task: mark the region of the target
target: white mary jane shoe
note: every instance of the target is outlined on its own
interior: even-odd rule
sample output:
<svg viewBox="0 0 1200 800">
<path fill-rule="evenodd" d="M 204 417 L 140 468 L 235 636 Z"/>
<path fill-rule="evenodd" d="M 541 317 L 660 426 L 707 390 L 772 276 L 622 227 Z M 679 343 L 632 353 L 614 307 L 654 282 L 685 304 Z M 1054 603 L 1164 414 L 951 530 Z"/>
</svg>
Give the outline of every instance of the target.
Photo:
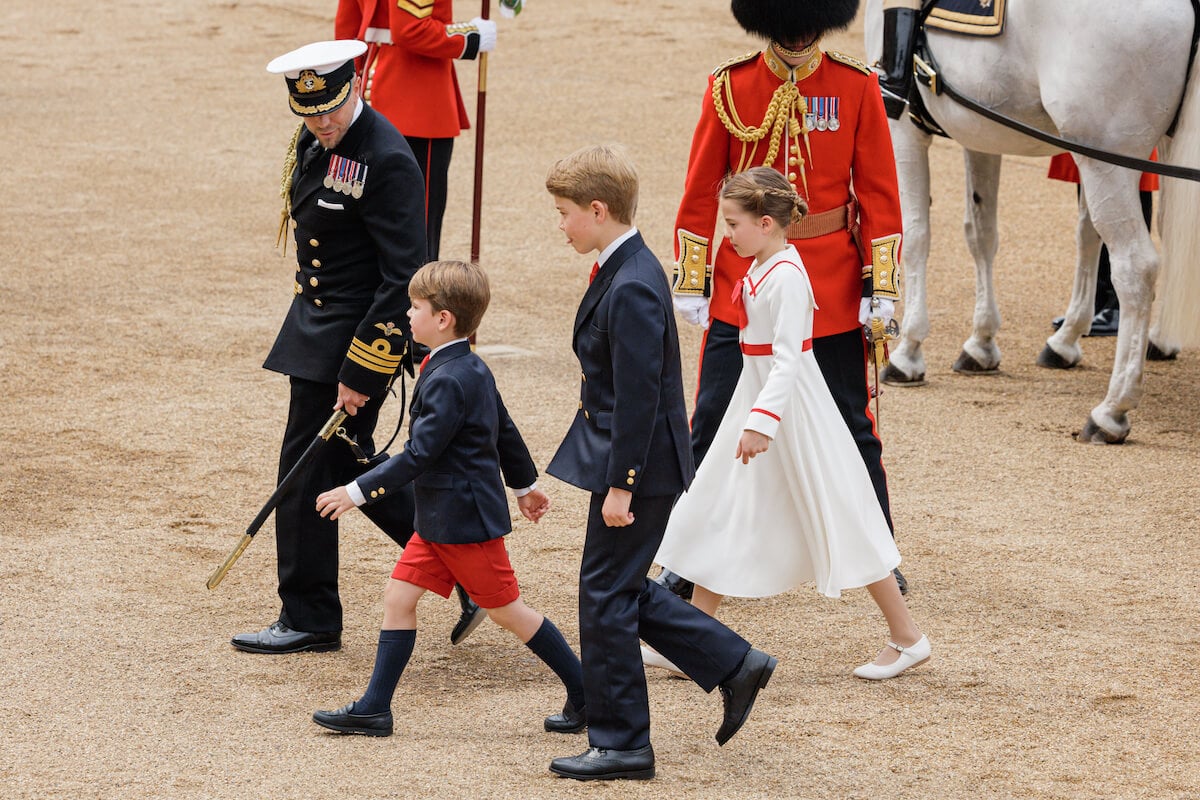
<svg viewBox="0 0 1200 800">
<path fill-rule="evenodd" d="M 641 647 L 641 655 L 644 666 L 660 668 L 666 670 L 677 677 L 686 678 L 686 674 L 681 670 L 671 661 L 656 651 L 643 645 Z"/>
<path fill-rule="evenodd" d="M 917 666 L 929 660 L 931 653 L 931 646 L 926 636 L 922 635 L 918 643 L 905 647 L 888 640 L 887 645 L 898 652 L 899 656 L 895 662 L 885 665 L 878 665 L 873 662 L 859 666 L 853 672 L 854 676 L 867 680 L 883 680 L 893 678 L 910 668 Z"/>
</svg>

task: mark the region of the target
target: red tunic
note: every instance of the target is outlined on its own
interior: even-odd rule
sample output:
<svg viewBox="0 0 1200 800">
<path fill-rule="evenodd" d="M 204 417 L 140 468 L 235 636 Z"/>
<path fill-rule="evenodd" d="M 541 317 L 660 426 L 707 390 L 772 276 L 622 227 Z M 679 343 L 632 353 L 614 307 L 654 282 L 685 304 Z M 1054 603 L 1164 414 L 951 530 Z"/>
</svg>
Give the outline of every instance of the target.
<svg viewBox="0 0 1200 800">
<path fill-rule="evenodd" d="M 382 113 L 406 136 L 436 139 L 454 137 L 470 125 L 458 85 L 453 61 L 463 55 L 467 41 L 465 31 L 454 31 L 452 0 L 339 0 L 335 23 L 335 36 L 340 39 L 358 39 L 370 42 L 368 28 L 389 32 L 391 44 L 381 44 L 373 64 L 368 65 L 368 100 L 374 108 Z"/>
<path fill-rule="evenodd" d="M 888 125 L 876 77 L 852 58 L 818 52 L 816 61 L 797 68 L 797 87 L 807 106 L 809 124 L 824 116 L 826 129 L 784 131 L 775 156 L 769 164 L 784 174 L 808 202 L 810 215 L 833 210 L 858 198 L 863 246 L 874 245 L 870 256 L 892 268 L 898 258 L 902 224 L 895 164 Z M 719 207 L 718 193 L 727 175 L 766 163 L 771 137 L 769 133 L 758 142 L 745 144 L 731 133 L 720 117 L 719 106 L 735 126 L 752 129 L 761 126 L 773 97 L 788 75 L 770 50 L 719 67 L 711 76 L 693 139 L 684 192 L 676 220 L 676 264 L 693 268 L 709 259 Z M 814 337 L 828 336 L 855 329 L 863 287 L 864 257 L 849 230 L 840 230 L 817 237 L 791 240 L 805 263 L 819 308 L 814 320 Z M 737 318 L 730 299 L 736 281 L 745 274 L 751 259 L 738 257 L 726 236 L 714 256 L 710 313 L 715 318 L 734 325 Z M 714 83 L 723 80 L 719 103 L 713 98 Z M 773 72 L 768 59 L 783 73 Z M 827 123 L 836 118 L 836 131 Z"/>
</svg>

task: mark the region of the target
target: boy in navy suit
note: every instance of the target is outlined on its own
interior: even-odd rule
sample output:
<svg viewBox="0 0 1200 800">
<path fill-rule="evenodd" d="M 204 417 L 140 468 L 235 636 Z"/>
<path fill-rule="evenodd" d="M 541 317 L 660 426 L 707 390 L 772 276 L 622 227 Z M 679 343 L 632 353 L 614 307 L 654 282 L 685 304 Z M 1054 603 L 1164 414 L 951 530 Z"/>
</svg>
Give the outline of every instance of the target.
<svg viewBox="0 0 1200 800">
<path fill-rule="evenodd" d="M 365 695 L 335 711 L 316 711 L 313 721 L 337 732 L 384 736 L 393 733 L 392 695 L 415 646 L 417 601 L 427 590 L 448 597 L 456 582 L 500 625 L 513 633 L 558 675 L 568 691 L 564 712 L 545 718 L 547 731 L 574 733 L 586 727 L 580 662 L 553 623 L 524 603 L 503 542 L 512 527 L 501 474 L 515 492 L 520 513 L 536 524 L 549 507 L 549 499 L 536 485 L 537 471 L 527 448 L 507 412 L 488 367 L 471 351 L 468 338 L 477 328 L 491 297 L 486 274 L 475 264 L 441 260 L 423 266 L 411 279 L 409 317 L 413 338 L 431 349 L 412 393 L 410 435 L 402 452 L 348 484 L 318 495 L 317 512 L 334 519 L 357 506 L 378 502 L 412 481 L 415 496 L 417 528 L 384 589 L 384 615 L 374 670 Z"/>
<path fill-rule="evenodd" d="M 578 253 L 600 253 L 574 322 L 573 347 L 582 368 L 581 400 L 572 424 L 547 472 L 592 493 L 580 571 L 579 623 L 590 749 L 577 756 L 553 759 L 552 773 L 580 780 L 654 777 L 654 755 L 650 744 L 648 700 L 639 637 L 675 663 L 706 691 L 721 688 L 725 716 L 715 738 L 722 746 L 746 721 L 759 689 L 766 685 L 777 662 L 734 632 L 645 577 L 663 536 L 670 509 L 694 474 L 671 292 L 662 266 L 633 226 L 638 184 L 634 167 L 619 150 L 601 146 L 584 148 L 554 164 L 545 183 L 560 215 L 560 228 Z"/>
</svg>

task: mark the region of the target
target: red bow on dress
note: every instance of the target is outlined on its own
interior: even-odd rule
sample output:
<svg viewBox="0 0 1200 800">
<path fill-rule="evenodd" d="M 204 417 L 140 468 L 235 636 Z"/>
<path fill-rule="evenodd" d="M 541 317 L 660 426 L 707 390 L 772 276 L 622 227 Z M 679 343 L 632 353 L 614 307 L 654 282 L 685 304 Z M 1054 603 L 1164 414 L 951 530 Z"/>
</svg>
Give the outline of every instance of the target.
<svg viewBox="0 0 1200 800">
<path fill-rule="evenodd" d="M 743 297 L 743 290 L 745 282 L 745 277 L 736 280 L 731 297 L 731 301 L 734 307 L 737 317 L 737 322 L 739 329 L 744 329 L 748 323 L 748 318 Z"/>
</svg>

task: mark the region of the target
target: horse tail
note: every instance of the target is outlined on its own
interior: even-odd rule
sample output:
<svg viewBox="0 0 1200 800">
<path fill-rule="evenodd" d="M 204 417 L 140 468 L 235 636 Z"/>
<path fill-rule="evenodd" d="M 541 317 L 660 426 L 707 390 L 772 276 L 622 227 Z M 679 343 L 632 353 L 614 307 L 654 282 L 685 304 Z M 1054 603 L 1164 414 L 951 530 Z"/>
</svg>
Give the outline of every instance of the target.
<svg viewBox="0 0 1200 800">
<path fill-rule="evenodd" d="M 1157 327 L 1160 338 L 1166 343 L 1177 346 L 1200 346 L 1200 315 L 1197 311 L 1197 300 L 1200 296 L 1200 228 L 1195 217 L 1200 206 L 1200 182 L 1164 177 L 1162 181 L 1160 220 L 1160 232 L 1163 245 L 1162 276 L 1159 282 L 1159 295 L 1162 299 Z M 1164 160 L 1170 163 L 1195 167 L 1200 166 L 1200 58 L 1192 63 L 1175 135 L 1167 145 Z"/>
</svg>

